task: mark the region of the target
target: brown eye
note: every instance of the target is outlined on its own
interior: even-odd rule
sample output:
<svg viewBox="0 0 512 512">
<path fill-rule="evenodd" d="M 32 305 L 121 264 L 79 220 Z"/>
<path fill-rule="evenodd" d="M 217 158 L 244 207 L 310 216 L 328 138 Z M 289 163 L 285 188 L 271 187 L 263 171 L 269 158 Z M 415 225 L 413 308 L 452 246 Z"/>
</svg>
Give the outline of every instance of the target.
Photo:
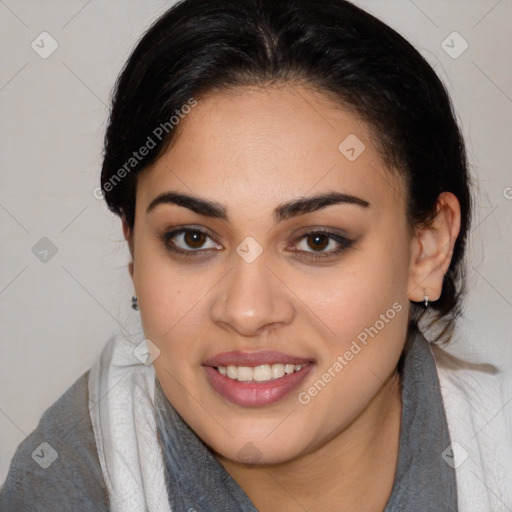
<svg viewBox="0 0 512 512">
<path fill-rule="evenodd" d="M 198 231 L 188 231 L 183 235 L 183 240 L 188 246 L 192 248 L 199 249 L 204 244 L 207 237 L 205 233 Z"/>
<path fill-rule="evenodd" d="M 160 236 L 166 246 L 167 250 L 180 256 L 203 256 L 207 253 L 223 248 L 215 243 L 212 236 L 207 232 L 199 229 L 181 228 L 167 233 Z"/>
<path fill-rule="evenodd" d="M 323 250 L 328 246 L 330 239 L 328 236 L 318 233 L 308 235 L 306 239 L 310 247 L 316 250 Z"/>
<path fill-rule="evenodd" d="M 339 234 L 321 230 L 306 233 L 298 239 L 301 241 L 295 246 L 294 252 L 304 259 L 308 259 L 313 261 L 336 256 L 352 246 L 355 242 Z"/>
</svg>

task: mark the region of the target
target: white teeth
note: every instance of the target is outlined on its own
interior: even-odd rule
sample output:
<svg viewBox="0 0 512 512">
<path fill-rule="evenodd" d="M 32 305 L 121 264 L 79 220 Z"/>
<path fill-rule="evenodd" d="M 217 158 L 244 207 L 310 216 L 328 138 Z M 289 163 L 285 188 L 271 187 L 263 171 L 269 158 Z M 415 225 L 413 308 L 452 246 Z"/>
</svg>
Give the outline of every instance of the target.
<svg viewBox="0 0 512 512">
<path fill-rule="evenodd" d="M 272 377 L 275 378 L 280 378 L 284 376 L 285 374 L 285 369 L 284 364 L 275 364 L 273 365 L 272 366 Z"/>
<path fill-rule="evenodd" d="M 253 368 L 240 366 L 237 370 L 237 380 L 242 381 L 242 382 L 249 381 L 253 379 Z"/>
<path fill-rule="evenodd" d="M 237 367 L 233 365 L 231 365 L 227 367 L 227 376 L 232 379 L 237 379 Z"/>
<path fill-rule="evenodd" d="M 237 380 L 243 382 L 253 381 L 258 382 L 263 382 L 283 377 L 286 374 L 291 374 L 295 372 L 299 372 L 304 366 L 304 365 L 285 364 L 280 363 L 272 365 L 265 364 L 254 367 L 239 366 L 231 365 L 226 367 L 220 366 L 216 369 L 222 374 L 233 380 Z"/>
<path fill-rule="evenodd" d="M 268 381 L 272 379 L 272 370 L 270 365 L 266 364 L 258 366 L 253 369 L 253 380 L 257 382 L 259 382 Z"/>
</svg>

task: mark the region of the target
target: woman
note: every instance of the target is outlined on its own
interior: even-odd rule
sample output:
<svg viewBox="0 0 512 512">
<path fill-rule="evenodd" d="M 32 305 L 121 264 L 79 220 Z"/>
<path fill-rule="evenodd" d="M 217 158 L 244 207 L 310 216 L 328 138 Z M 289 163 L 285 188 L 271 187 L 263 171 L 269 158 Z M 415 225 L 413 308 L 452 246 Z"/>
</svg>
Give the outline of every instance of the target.
<svg viewBox="0 0 512 512">
<path fill-rule="evenodd" d="M 135 288 L 133 307 L 140 312 L 144 336 L 131 339 L 119 335 L 108 342 L 99 362 L 45 413 L 38 428 L 18 448 L 0 499 L 0 510 L 292 511 L 507 510 L 511 507 L 511 411 L 505 405 L 512 397 L 511 383 L 487 365 L 474 366 L 455 360 L 434 343 L 448 340 L 460 311 L 464 282 L 464 252 L 472 209 L 464 144 L 445 89 L 427 62 L 398 33 L 344 0 L 185 0 L 169 10 L 144 34 L 117 81 L 106 139 L 100 189 L 110 209 L 120 216 L 132 257 L 129 269 Z"/>
</svg>

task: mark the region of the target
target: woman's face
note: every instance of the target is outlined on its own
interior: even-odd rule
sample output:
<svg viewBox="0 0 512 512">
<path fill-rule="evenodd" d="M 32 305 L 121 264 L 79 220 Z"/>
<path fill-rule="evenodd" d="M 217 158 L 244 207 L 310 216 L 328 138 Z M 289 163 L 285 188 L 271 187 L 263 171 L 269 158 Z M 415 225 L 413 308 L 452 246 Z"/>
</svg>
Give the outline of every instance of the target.
<svg viewBox="0 0 512 512">
<path fill-rule="evenodd" d="M 392 398 L 381 391 L 396 374 L 395 368 L 405 341 L 409 309 L 411 234 L 406 223 L 404 187 L 385 167 L 364 123 L 316 91 L 289 84 L 265 89 L 245 88 L 205 96 L 179 124 L 180 135 L 170 150 L 138 177 L 133 238 L 133 275 L 145 336 L 161 350 L 153 365 L 166 396 L 191 428 L 218 454 L 232 460 L 274 463 L 289 461 L 319 449 L 371 413 L 375 422 Z M 171 194 L 190 196 L 188 202 L 174 203 Z M 336 200 L 311 199 L 330 194 Z"/>
</svg>

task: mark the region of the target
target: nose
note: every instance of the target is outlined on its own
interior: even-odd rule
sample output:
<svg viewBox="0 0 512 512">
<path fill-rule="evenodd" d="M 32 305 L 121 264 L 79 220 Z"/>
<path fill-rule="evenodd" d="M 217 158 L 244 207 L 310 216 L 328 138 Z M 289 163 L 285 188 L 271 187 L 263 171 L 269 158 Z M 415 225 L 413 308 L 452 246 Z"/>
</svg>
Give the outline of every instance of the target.
<svg viewBox="0 0 512 512">
<path fill-rule="evenodd" d="M 235 332 L 243 336 L 258 336 L 277 328 L 291 323 L 295 315 L 295 309 L 291 298 L 293 294 L 283 281 L 279 278 L 276 271 L 271 268 L 263 254 L 250 264 L 239 257 L 234 257 L 234 267 L 219 284 L 210 311 L 212 320 L 221 327 Z"/>
</svg>

